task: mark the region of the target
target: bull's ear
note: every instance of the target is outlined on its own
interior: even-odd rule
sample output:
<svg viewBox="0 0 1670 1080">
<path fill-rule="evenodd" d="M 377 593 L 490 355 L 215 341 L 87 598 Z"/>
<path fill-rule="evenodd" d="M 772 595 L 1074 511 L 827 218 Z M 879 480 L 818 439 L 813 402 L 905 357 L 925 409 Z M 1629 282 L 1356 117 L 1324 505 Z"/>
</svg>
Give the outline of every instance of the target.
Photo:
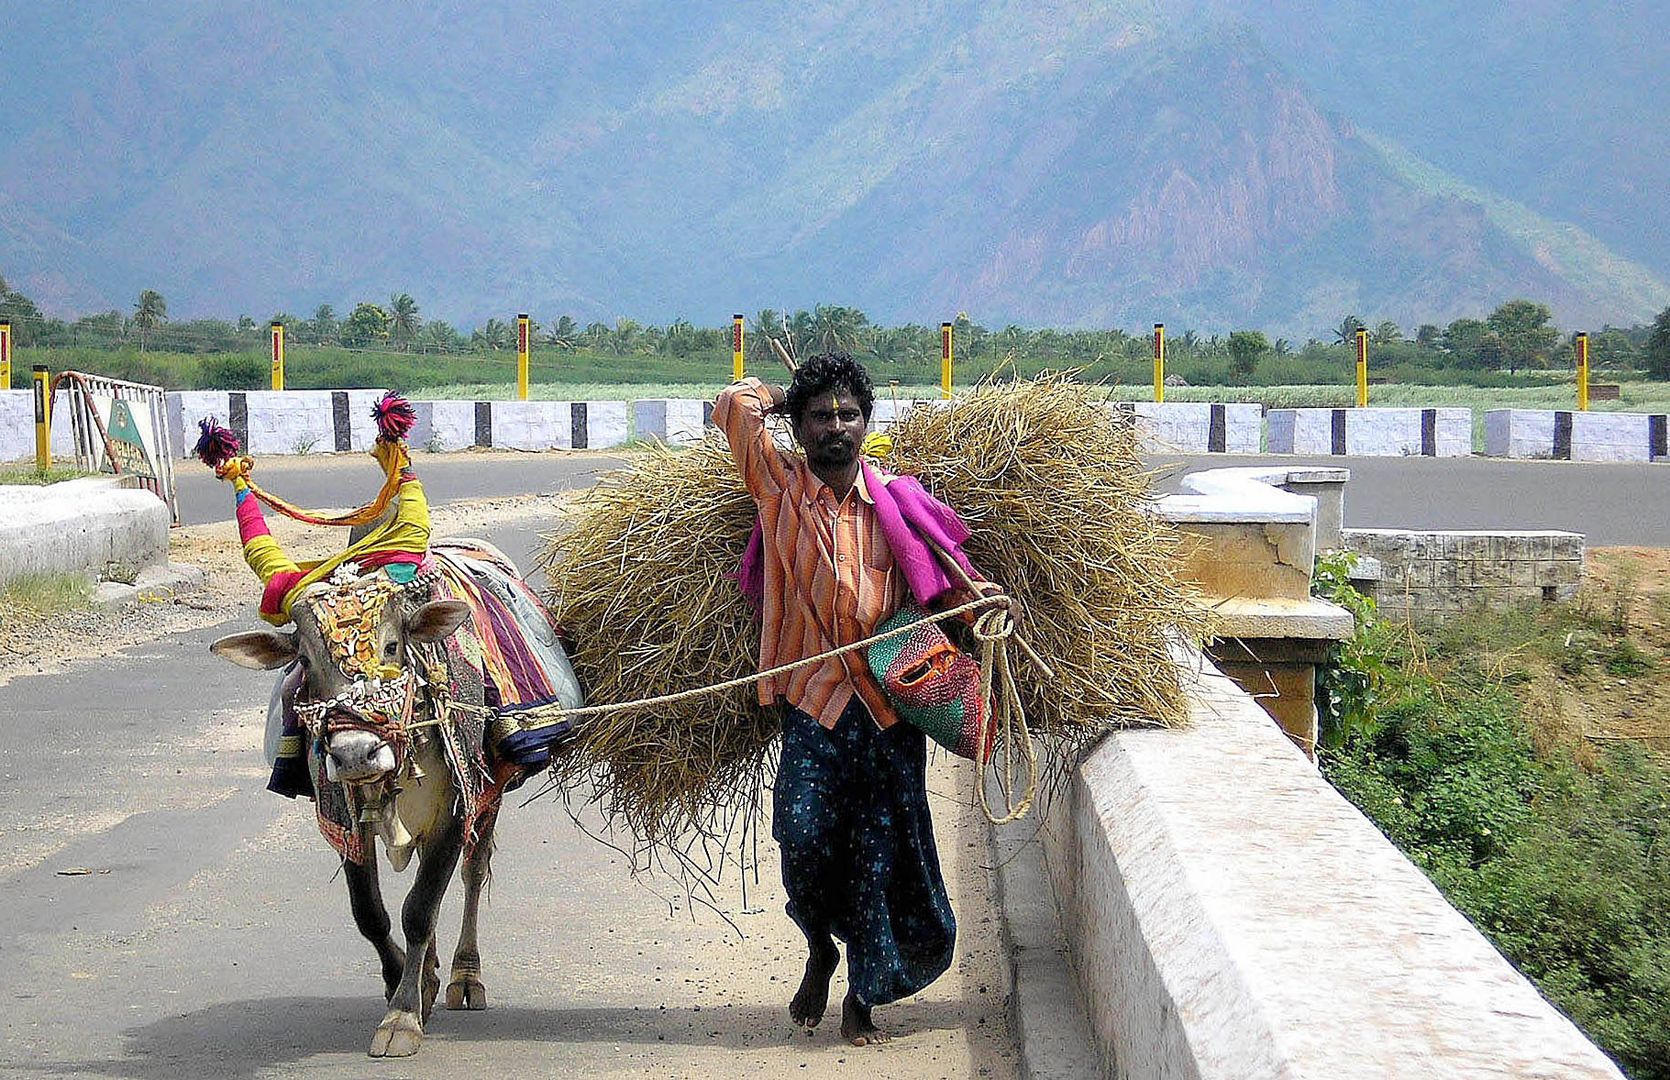
<svg viewBox="0 0 1670 1080">
<path fill-rule="evenodd" d="M 450 635 L 461 626 L 470 615 L 470 608 L 465 602 L 457 600 L 439 600 L 425 603 L 413 612 L 407 619 L 406 627 L 408 639 L 413 642 L 424 643 L 442 640 Z"/>
<path fill-rule="evenodd" d="M 220 639 L 211 644 L 210 651 L 240 666 L 257 670 L 268 670 L 283 667 L 297 658 L 296 636 L 269 630 L 260 630 L 231 635 Z"/>
</svg>

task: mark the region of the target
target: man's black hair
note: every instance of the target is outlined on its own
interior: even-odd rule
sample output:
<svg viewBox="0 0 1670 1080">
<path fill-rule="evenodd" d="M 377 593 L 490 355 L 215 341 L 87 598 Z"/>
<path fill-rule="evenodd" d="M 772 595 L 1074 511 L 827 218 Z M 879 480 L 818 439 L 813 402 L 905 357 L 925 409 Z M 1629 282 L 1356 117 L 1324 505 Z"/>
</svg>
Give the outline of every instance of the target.
<svg viewBox="0 0 1670 1080">
<path fill-rule="evenodd" d="M 814 399 L 844 389 L 854 395 L 866 420 L 873 416 L 874 392 L 871 378 L 862 364 L 846 352 L 831 352 L 813 356 L 800 363 L 786 392 L 783 411 L 796 424 L 802 419 L 808 406 Z"/>
</svg>

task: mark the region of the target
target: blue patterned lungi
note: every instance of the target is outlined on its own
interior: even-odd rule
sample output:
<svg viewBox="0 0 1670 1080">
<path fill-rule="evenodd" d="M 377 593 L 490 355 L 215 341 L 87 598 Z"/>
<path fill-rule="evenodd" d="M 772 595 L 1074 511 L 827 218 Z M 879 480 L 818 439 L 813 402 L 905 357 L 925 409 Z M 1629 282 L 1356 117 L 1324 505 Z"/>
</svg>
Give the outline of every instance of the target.
<svg viewBox="0 0 1670 1080">
<path fill-rule="evenodd" d="M 788 915 L 812 940 L 830 933 L 847 944 L 849 986 L 863 1005 L 883 1005 L 918 992 L 949 968 L 953 955 L 956 928 L 937 855 L 925 783 L 926 746 L 923 731 L 902 721 L 882 731 L 855 695 L 833 730 L 824 729 L 813 717 L 788 705 L 783 708 L 783 747 L 773 795 L 773 835 L 780 845 Z"/>
</svg>

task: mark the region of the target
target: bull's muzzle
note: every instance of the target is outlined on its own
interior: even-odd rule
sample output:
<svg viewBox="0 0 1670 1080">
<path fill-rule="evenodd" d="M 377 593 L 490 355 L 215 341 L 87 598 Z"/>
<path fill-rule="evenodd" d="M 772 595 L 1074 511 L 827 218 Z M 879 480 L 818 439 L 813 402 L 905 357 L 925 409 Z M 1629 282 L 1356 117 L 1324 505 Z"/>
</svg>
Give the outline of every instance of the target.
<svg viewBox="0 0 1670 1080">
<path fill-rule="evenodd" d="M 379 779 L 392 773 L 397 765 L 394 749 L 387 741 L 368 731 L 348 730 L 332 734 L 328 740 L 325 762 L 326 778 L 332 782 L 363 783 Z"/>
</svg>

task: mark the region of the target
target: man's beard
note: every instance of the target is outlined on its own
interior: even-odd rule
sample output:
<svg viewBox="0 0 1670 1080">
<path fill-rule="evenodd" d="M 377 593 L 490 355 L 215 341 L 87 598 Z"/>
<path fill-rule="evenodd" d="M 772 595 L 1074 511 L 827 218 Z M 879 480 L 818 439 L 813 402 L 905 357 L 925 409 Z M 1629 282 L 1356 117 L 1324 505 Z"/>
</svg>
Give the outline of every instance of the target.
<svg viewBox="0 0 1670 1080">
<path fill-rule="evenodd" d="M 830 438 L 808 448 L 809 463 L 823 468 L 834 469 L 844 468 L 852 463 L 857 456 L 858 448 L 854 441 L 844 437 Z"/>
</svg>

